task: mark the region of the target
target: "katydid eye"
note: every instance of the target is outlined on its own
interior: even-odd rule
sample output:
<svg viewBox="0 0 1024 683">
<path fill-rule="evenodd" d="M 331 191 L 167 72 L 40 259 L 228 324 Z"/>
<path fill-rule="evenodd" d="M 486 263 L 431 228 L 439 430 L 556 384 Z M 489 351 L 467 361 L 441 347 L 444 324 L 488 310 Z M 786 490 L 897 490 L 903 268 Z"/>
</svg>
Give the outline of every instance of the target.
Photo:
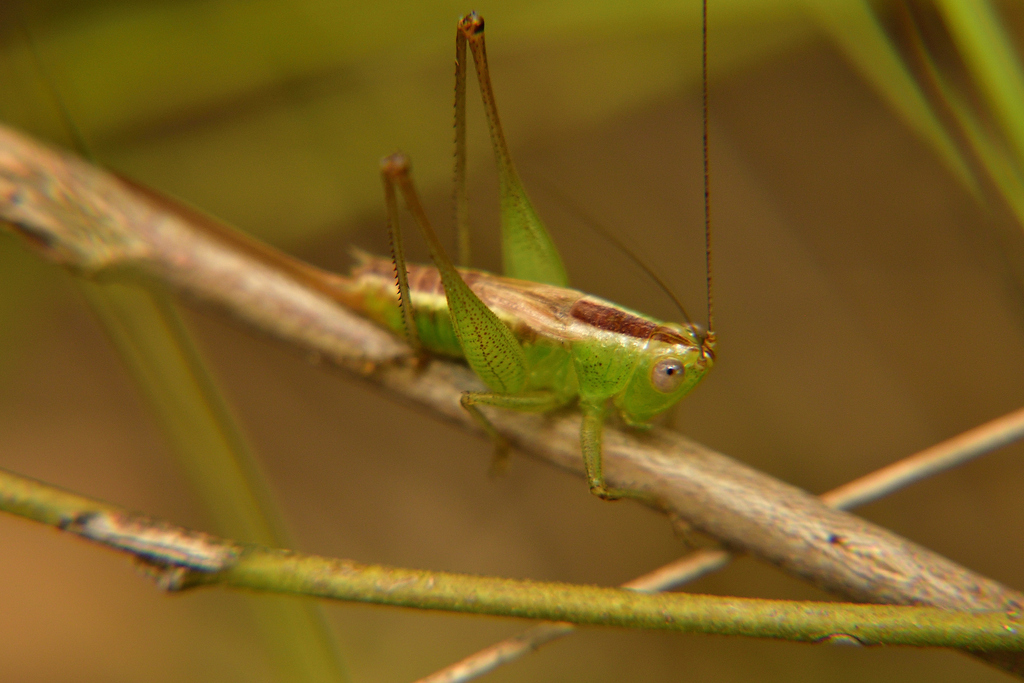
<svg viewBox="0 0 1024 683">
<path fill-rule="evenodd" d="M 651 382 L 655 389 L 663 393 L 670 393 L 676 390 L 681 384 L 685 376 L 685 368 L 682 362 L 677 359 L 671 358 L 660 360 L 653 368 L 651 374 Z"/>
</svg>

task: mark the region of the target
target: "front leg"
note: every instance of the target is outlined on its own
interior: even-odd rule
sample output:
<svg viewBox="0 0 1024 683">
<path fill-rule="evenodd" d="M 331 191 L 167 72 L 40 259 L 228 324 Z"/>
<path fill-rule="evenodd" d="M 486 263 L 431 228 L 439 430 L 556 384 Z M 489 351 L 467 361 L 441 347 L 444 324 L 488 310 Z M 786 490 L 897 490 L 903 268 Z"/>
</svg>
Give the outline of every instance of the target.
<svg viewBox="0 0 1024 683">
<path fill-rule="evenodd" d="M 604 500 L 616 500 L 623 497 L 631 497 L 636 495 L 625 489 L 619 489 L 609 488 L 606 484 L 603 472 L 602 441 L 604 420 L 606 415 L 605 401 L 595 402 L 580 401 L 580 405 L 583 415 L 580 434 L 581 449 L 587 477 L 591 492 Z"/>
</svg>

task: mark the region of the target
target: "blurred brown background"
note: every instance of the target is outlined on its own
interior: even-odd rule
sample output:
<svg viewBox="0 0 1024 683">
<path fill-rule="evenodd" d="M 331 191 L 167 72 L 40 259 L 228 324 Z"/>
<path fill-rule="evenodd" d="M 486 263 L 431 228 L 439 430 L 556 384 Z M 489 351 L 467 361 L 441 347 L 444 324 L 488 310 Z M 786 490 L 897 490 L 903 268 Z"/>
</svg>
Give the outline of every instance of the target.
<svg viewBox="0 0 1024 683">
<path fill-rule="evenodd" d="M 0 29 L 0 119 L 70 146 L 45 74 L 93 152 L 105 165 L 180 197 L 315 263 L 343 270 L 348 244 L 386 251 L 376 160 L 399 147 L 411 155 L 437 224 L 450 217 L 452 47 L 456 17 L 474 7 L 486 17 L 497 97 L 520 170 L 565 255 L 575 286 L 656 316 L 678 318 L 665 296 L 546 189 L 550 185 L 598 218 L 667 278 L 698 321 L 703 315 L 698 4 L 442 3 L 125 2 L 93 0 L 27 5 Z M 823 491 L 1024 404 L 1024 300 L 1005 234 L 1020 230 L 1000 207 L 981 207 L 794 3 L 711 3 L 711 151 L 719 363 L 704 385 L 676 408 L 675 427 L 698 440 L 814 493 Z M 504 478 L 486 477 L 491 447 L 209 312 L 189 307 L 186 317 L 267 472 L 300 550 L 402 566 L 614 585 L 673 559 L 686 550 L 663 517 L 632 503 L 607 504 L 591 496 L 581 481 L 520 456 Z M 0 466 L 196 528 L 210 527 L 121 362 L 63 271 L 44 264 L 4 233 L 0 238 Z M 22 520 L 0 515 L 0 679 L 14 681 L 270 681 L 270 671 L 242 596 L 217 589 L 167 597 L 137 576 L 126 559 Z M 817 647 L 747 640 L 590 629 L 491 676 L 489 680 L 870 680 L 996 681 L 1006 676 L 951 652 Z M 1013 587 L 1024 588 L 1023 448 L 1017 445 L 859 511 L 868 518 Z M 332 603 L 326 607 L 354 681 L 410 681 L 526 626 L 524 622 Z M 479 265 L 497 268 L 497 187 L 475 89 L 471 87 L 471 188 Z M 688 589 L 719 594 L 824 599 L 822 593 L 748 558 Z"/>
</svg>

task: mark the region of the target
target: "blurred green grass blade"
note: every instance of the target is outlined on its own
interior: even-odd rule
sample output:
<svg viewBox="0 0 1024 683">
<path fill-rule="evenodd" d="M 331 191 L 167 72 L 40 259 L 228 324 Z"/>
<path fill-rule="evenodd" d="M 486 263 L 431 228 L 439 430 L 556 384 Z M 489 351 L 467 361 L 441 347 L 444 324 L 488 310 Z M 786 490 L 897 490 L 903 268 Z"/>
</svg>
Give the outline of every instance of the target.
<svg viewBox="0 0 1024 683">
<path fill-rule="evenodd" d="M 945 95 L 950 107 L 979 158 L 1021 226 L 1024 226 L 1024 179 L 1021 175 L 1020 168 L 1007 154 L 1004 147 L 993 141 L 985 128 L 973 113 L 968 105 L 948 89 L 944 87 Z"/>
<path fill-rule="evenodd" d="M 988 176 L 1016 219 L 1019 226 L 1024 226 L 1024 178 L 1019 167 L 1009 155 L 1004 145 L 998 144 L 992 139 L 989 131 L 982 123 L 962 96 L 958 94 L 927 56 L 923 62 L 939 92 Z M 1007 234 L 1004 241 L 1006 245 L 1005 254 L 1014 271 L 1019 283 L 1024 287 L 1024 255 L 1019 246 L 1021 241 Z M 995 225 L 1002 224 L 996 220 Z"/>
<path fill-rule="evenodd" d="M 953 139 L 945 128 L 893 43 L 880 24 L 871 4 L 865 0 L 850 0 L 838 3 L 831 0 L 806 0 L 806 7 L 822 29 L 844 53 L 850 61 L 862 74 L 888 101 L 910 127 L 934 149 L 951 173 L 976 197 L 982 196 L 977 180 Z"/>
<path fill-rule="evenodd" d="M 938 6 L 943 13 L 946 24 L 976 82 L 994 114 L 1003 134 L 1013 149 L 1017 169 L 1024 169 L 1024 74 L 1019 56 L 994 7 L 986 0 L 939 0 Z"/>
<path fill-rule="evenodd" d="M 180 462 L 212 518 L 218 532 L 243 541 L 282 547 L 291 547 L 260 469 L 199 355 L 173 304 L 162 294 L 128 283 L 79 280 L 80 288 L 142 390 L 171 441 Z M 326 620 L 315 602 L 276 597 L 251 596 L 251 604 L 279 680 L 297 683 L 332 683 L 348 679 Z"/>
<path fill-rule="evenodd" d="M 283 547 L 292 547 L 263 474 L 171 301 L 164 295 L 127 282 L 95 282 L 77 278 L 78 285 L 148 401 L 172 445 L 172 449 L 219 532 L 244 541 Z M 348 679 L 332 633 L 318 605 L 313 602 L 252 596 L 249 601 L 278 680 L 290 683 L 338 683 Z M 47 113 L 72 139 L 81 154 L 93 157 L 77 120 L 70 114 L 59 86 L 51 81 L 31 33 L 20 41 L 29 54 L 20 64 L 42 81 L 35 90 L 38 97 L 27 98 L 28 107 L 37 107 L 40 100 L 53 103 Z"/>
</svg>

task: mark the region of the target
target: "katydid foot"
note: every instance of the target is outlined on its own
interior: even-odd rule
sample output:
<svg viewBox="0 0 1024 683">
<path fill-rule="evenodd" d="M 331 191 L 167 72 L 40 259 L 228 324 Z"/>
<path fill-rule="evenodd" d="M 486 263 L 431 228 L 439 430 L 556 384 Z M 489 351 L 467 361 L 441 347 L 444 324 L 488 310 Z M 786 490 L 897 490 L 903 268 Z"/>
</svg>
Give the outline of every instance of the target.
<svg viewBox="0 0 1024 683">
<path fill-rule="evenodd" d="M 599 402 L 580 401 L 580 407 L 583 413 L 583 419 L 581 425 L 580 440 L 586 474 L 591 493 L 605 500 L 613 501 L 625 497 L 636 496 L 633 492 L 623 489 L 608 487 L 603 474 L 602 442 L 603 426 L 606 410 L 603 400 Z"/>
</svg>

